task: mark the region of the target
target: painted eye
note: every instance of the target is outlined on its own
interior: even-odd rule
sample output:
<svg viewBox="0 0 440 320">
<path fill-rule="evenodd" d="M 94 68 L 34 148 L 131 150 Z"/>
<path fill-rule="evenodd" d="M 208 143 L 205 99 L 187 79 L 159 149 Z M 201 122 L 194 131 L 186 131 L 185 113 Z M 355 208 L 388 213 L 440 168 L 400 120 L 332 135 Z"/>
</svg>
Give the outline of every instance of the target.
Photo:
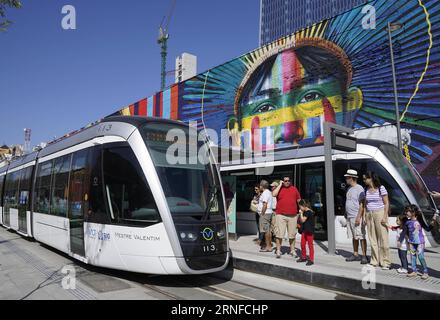
<svg viewBox="0 0 440 320">
<path fill-rule="evenodd" d="M 276 107 L 270 104 L 265 103 L 258 107 L 255 111 L 255 113 L 264 113 L 272 111 L 276 109 Z"/>
<path fill-rule="evenodd" d="M 307 93 L 301 100 L 300 103 L 306 103 L 318 100 L 321 100 L 323 97 L 320 93 L 316 92 L 309 92 L 311 93 Z"/>
</svg>

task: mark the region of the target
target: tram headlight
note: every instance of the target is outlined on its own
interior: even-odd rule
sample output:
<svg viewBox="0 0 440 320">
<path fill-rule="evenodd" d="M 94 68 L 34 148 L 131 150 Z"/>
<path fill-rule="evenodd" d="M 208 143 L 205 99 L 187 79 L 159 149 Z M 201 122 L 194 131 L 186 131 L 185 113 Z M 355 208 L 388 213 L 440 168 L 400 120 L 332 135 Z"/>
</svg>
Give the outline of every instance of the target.
<svg viewBox="0 0 440 320">
<path fill-rule="evenodd" d="M 197 237 L 194 233 L 188 233 L 187 238 L 188 236 L 188 240 L 193 241 L 194 241 L 198 238 Z"/>
<path fill-rule="evenodd" d="M 183 241 L 188 242 L 193 242 L 197 240 L 197 235 L 195 233 L 191 232 L 180 232 L 180 237 Z"/>
<path fill-rule="evenodd" d="M 221 229 L 221 230 L 217 232 L 217 237 L 220 239 L 225 239 L 226 235 L 226 233 L 224 229 Z"/>
</svg>

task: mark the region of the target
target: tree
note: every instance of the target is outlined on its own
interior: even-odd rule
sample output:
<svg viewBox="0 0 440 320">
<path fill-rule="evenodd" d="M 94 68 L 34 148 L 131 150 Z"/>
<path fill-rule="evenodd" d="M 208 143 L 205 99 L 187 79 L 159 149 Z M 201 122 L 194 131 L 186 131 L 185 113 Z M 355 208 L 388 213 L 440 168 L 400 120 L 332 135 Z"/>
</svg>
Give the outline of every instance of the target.
<svg viewBox="0 0 440 320">
<path fill-rule="evenodd" d="M 9 8 L 21 8 L 21 4 L 20 0 L 0 0 L 0 31 L 6 31 L 7 28 L 12 22 L 6 19 L 5 20 L 6 14 L 6 9 Z"/>
</svg>

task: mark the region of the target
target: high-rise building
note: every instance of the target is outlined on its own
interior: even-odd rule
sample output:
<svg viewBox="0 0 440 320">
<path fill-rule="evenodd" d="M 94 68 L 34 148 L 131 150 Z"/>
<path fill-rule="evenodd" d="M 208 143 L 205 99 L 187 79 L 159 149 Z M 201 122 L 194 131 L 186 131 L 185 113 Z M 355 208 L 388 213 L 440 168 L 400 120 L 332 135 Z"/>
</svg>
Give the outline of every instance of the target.
<svg viewBox="0 0 440 320">
<path fill-rule="evenodd" d="M 365 0 L 260 0 L 260 45 L 264 45 L 284 36 L 292 33 L 300 29 L 311 25 L 322 20 L 332 17 L 349 10 L 356 6 L 369 2 Z"/>
<path fill-rule="evenodd" d="M 188 53 L 183 53 L 182 55 L 176 58 L 176 59 L 175 82 L 178 83 L 189 79 L 197 75 L 197 57 Z"/>
<path fill-rule="evenodd" d="M 25 128 L 24 131 L 25 138 L 24 147 L 24 153 L 29 153 L 31 150 L 30 146 L 31 136 L 31 129 L 27 128 Z"/>
</svg>

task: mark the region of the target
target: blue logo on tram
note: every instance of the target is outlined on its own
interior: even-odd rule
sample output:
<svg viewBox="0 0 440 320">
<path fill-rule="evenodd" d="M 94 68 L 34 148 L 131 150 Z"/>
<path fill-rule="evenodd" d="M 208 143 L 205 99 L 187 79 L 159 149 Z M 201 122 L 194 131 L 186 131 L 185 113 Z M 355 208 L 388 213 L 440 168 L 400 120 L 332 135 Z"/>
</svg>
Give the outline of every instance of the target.
<svg viewBox="0 0 440 320">
<path fill-rule="evenodd" d="M 213 240 L 214 236 L 214 231 L 210 228 L 208 227 L 204 229 L 201 233 L 203 237 L 206 241 L 210 241 Z"/>
</svg>

